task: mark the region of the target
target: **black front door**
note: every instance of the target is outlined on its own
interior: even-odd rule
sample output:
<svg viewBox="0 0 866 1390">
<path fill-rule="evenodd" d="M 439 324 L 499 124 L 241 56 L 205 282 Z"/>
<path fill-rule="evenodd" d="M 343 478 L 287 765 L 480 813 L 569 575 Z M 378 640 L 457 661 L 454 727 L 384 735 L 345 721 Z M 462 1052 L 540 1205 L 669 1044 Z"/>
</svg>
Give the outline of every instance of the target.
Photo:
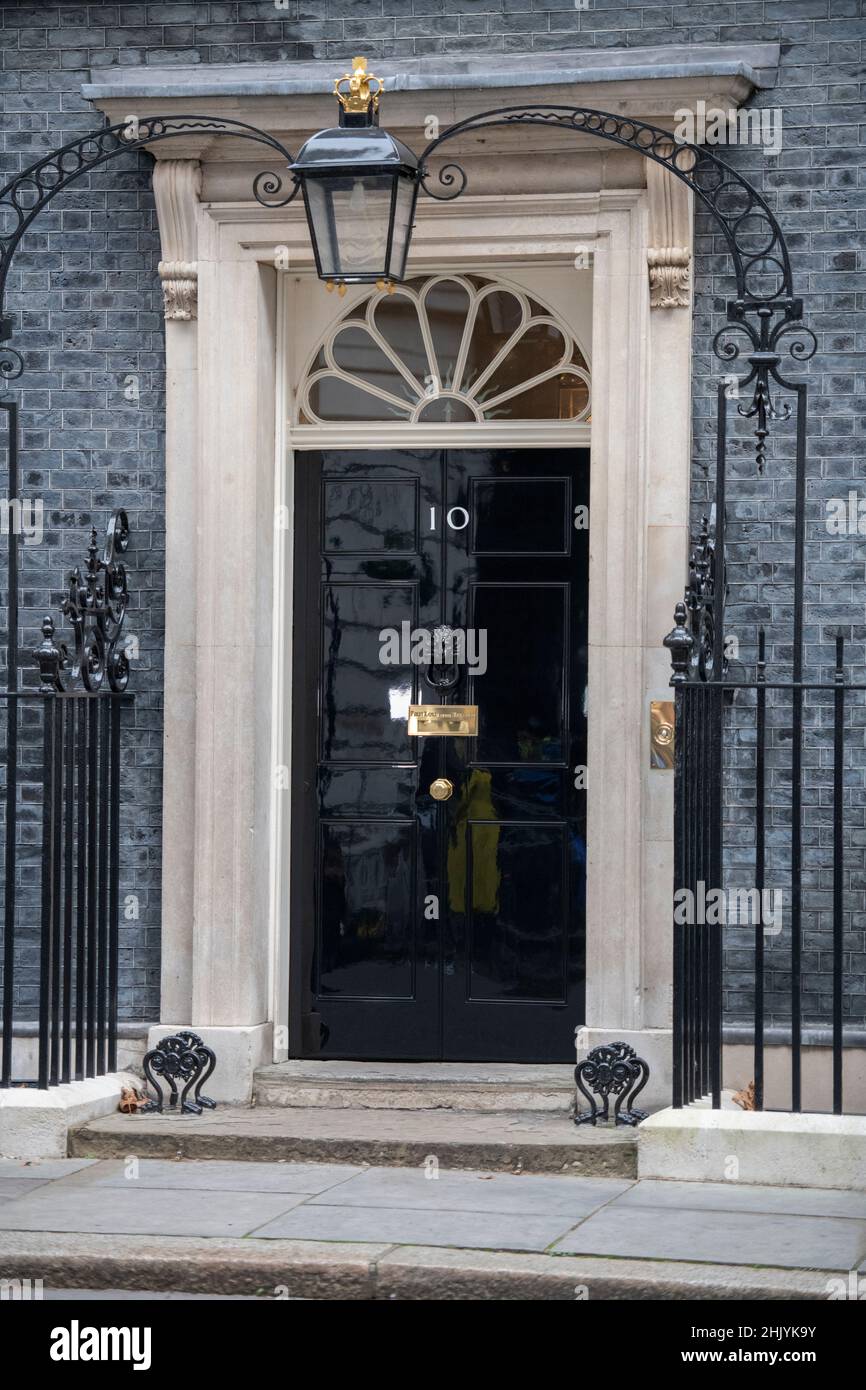
<svg viewBox="0 0 866 1390">
<path fill-rule="evenodd" d="M 293 1052 L 334 1058 L 559 1061 L 574 1058 L 573 1028 L 583 1020 L 586 826 L 586 715 L 589 456 L 586 450 L 347 451 L 297 454 L 296 501 L 292 975 Z M 478 705 L 478 737 L 409 737 L 409 705 L 441 703 Z M 436 800 L 429 789 L 438 778 L 448 799 Z"/>
</svg>

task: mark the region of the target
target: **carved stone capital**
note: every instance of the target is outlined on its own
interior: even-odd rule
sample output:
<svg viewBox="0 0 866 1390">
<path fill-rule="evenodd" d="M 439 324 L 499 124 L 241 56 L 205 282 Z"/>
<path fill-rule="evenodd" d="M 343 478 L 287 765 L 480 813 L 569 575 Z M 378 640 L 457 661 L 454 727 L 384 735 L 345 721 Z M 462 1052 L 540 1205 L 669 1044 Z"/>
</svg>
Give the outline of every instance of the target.
<svg viewBox="0 0 866 1390">
<path fill-rule="evenodd" d="M 690 253 L 687 247 L 649 247 L 647 253 L 650 287 L 650 302 L 652 308 L 667 308 L 688 306 L 690 281 Z"/>
<path fill-rule="evenodd" d="M 190 320 L 197 317 L 197 266 L 195 262 L 170 261 L 159 261 L 158 271 L 163 287 L 165 318 L 169 320 Z"/>
<path fill-rule="evenodd" d="M 651 308 L 687 307 L 690 302 L 690 272 L 692 233 L 692 195 L 687 185 L 660 165 L 647 160 L 647 181 L 649 220 L 647 257 Z"/>
<path fill-rule="evenodd" d="M 162 256 L 157 269 L 163 285 L 166 320 L 190 320 L 197 317 L 197 210 L 201 187 L 201 166 L 197 160 L 159 160 L 153 169 L 153 185 L 159 226 Z"/>
</svg>

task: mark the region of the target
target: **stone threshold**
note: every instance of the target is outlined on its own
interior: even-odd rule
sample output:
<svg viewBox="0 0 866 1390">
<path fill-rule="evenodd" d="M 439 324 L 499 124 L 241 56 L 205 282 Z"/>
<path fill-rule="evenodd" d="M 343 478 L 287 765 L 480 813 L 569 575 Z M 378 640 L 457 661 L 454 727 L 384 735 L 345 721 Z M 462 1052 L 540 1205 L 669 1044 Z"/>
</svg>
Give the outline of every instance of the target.
<svg viewBox="0 0 866 1390">
<path fill-rule="evenodd" d="M 554 1112 L 566 1119 L 573 1113 L 575 1094 L 573 1067 L 566 1065 L 541 1065 L 334 1061 L 329 1060 L 289 1061 L 258 1068 L 253 1079 L 254 1103 L 261 1106 L 401 1110 L 441 1110 L 501 1112 Z"/>
<path fill-rule="evenodd" d="M 500 1084 L 557 1085 L 573 1090 L 573 1064 L 528 1064 L 485 1062 L 416 1062 L 410 1061 L 388 1062 L 315 1059 L 285 1061 L 257 1069 L 256 1075 L 263 1078 L 283 1076 L 296 1079 L 319 1080 L 323 1078 L 348 1081 L 415 1082 L 421 1084 L 431 1082 L 465 1082 L 488 1085 Z"/>
</svg>

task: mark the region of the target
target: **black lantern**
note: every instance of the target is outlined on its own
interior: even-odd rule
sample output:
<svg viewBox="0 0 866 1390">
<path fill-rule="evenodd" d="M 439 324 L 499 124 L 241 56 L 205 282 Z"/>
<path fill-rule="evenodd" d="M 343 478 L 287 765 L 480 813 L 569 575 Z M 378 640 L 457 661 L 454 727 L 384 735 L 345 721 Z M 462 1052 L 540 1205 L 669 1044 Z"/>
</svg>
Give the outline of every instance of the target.
<svg viewBox="0 0 866 1390">
<path fill-rule="evenodd" d="M 419 160 L 405 145 L 378 127 L 378 109 L 382 80 L 367 72 L 365 58 L 353 59 L 353 72 L 335 81 L 335 91 L 340 104 L 339 127 L 320 131 L 304 144 L 290 170 L 302 187 L 318 276 L 343 290 L 346 284 L 380 282 L 384 286 L 403 280 L 419 182 Z"/>
</svg>

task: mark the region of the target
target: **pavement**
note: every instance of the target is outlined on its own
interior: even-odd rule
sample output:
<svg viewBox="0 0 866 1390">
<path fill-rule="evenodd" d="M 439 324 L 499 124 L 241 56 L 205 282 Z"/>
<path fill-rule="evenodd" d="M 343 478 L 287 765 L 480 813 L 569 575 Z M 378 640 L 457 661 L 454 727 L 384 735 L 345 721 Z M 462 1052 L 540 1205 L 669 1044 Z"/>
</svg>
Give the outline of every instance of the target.
<svg viewBox="0 0 866 1390">
<path fill-rule="evenodd" d="M 42 1279 L 45 1289 L 174 1290 L 187 1294 L 255 1294 L 279 1298 L 828 1298 L 855 1270 L 866 1284 L 866 1192 L 752 1186 L 734 1182 L 705 1184 L 438 1168 L 435 1159 L 410 1167 L 309 1163 L 147 1159 L 132 1156 L 110 1160 L 0 1161 L 0 1279 Z"/>
</svg>

